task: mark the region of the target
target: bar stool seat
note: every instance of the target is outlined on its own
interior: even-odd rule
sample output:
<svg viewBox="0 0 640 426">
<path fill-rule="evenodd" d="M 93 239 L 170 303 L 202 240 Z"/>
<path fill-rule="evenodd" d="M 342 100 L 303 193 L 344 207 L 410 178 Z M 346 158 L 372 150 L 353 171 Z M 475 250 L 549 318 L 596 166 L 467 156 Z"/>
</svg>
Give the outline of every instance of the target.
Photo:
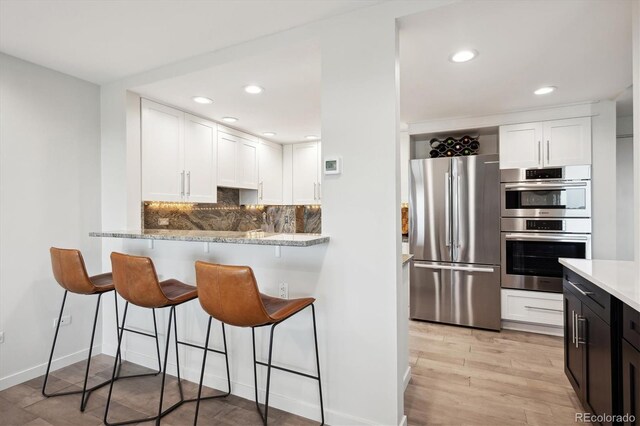
<svg viewBox="0 0 640 426">
<path fill-rule="evenodd" d="M 106 273 L 88 277 L 90 278 L 88 279 L 95 288 L 94 293 L 103 292 L 114 290 L 113 279 L 112 273 Z"/>
<path fill-rule="evenodd" d="M 283 299 L 270 296 L 260 293 L 261 300 L 268 315 L 273 321 L 262 325 L 274 324 L 281 321 L 304 309 L 314 303 L 316 299 L 312 298 Z"/>
<path fill-rule="evenodd" d="M 167 306 L 178 304 L 197 298 L 197 287 L 192 286 L 181 282 L 175 279 L 169 279 L 159 283 L 161 289 L 168 300 Z"/>
</svg>

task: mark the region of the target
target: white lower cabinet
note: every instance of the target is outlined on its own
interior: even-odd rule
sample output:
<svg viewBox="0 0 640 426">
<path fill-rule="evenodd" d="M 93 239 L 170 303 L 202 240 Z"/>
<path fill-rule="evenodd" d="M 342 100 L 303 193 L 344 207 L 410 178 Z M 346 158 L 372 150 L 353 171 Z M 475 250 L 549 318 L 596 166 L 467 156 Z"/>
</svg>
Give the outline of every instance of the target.
<svg viewBox="0 0 640 426">
<path fill-rule="evenodd" d="M 501 303 L 502 319 L 532 324 L 563 327 L 563 302 L 562 293 L 554 293 L 509 289 L 501 289 Z"/>
</svg>

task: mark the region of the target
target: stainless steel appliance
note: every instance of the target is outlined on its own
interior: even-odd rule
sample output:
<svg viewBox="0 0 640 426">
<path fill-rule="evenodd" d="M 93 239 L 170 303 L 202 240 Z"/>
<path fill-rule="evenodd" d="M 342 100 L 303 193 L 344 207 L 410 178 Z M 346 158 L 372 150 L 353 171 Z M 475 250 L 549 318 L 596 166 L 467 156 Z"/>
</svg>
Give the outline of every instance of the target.
<svg viewBox="0 0 640 426">
<path fill-rule="evenodd" d="M 410 252 L 415 255 L 411 270 L 410 289 L 410 318 L 500 330 L 500 251 L 499 208 L 500 186 L 497 154 L 473 156 L 419 160 L 411 160 L 409 231 Z"/>
<path fill-rule="evenodd" d="M 506 169 L 501 171 L 501 217 L 591 217 L 591 193 L 590 166 L 566 166 L 557 168 L 535 169 Z"/>
<path fill-rule="evenodd" d="M 566 218 L 562 219 L 530 218 L 502 218 L 501 229 L 502 287 L 553 292 L 562 292 L 562 265 L 558 262 L 558 258 L 591 258 L 591 220 L 587 218 Z"/>
<path fill-rule="evenodd" d="M 562 292 L 562 267 L 558 262 L 559 257 L 578 258 L 591 258 L 591 195 L 590 166 L 568 166 L 564 167 L 536 169 L 509 169 L 501 171 L 501 287 L 554 292 Z"/>
</svg>

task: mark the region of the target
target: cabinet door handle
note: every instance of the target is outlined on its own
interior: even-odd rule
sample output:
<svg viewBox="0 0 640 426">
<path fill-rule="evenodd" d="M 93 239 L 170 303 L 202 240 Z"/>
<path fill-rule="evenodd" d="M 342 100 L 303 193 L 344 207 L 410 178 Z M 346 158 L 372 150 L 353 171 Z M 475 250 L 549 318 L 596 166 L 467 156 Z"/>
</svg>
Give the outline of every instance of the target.
<svg viewBox="0 0 640 426">
<path fill-rule="evenodd" d="M 578 315 L 576 317 L 577 322 L 576 341 L 576 347 L 581 344 L 586 345 L 588 342 L 586 335 L 582 338 L 580 331 L 580 323 L 584 323 L 584 327 L 588 327 L 588 322 L 586 318 L 582 316 Z"/>
<path fill-rule="evenodd" d="M 547 164 L 550 160 L 550 142 L 548 139 L 546 142 L 546 154 Z"/>
<path fill-rule="evenodd" d="M 538 144 L 538 164 L 540 165 L 542 161 L 541 146 L 541 142 L 539 139 Z"/>
<path fill-rule="evenodd" d="M 575 284 L 568 280 L 567 281 L 568 285 L 569 284 L 581 294 L 584 296 L 590 296 L 594 294 L 594 292 L 586 291 L 585 291 L 581 289 Z"/>
<path fill-rule="evenodd" d="M 260 183 L 260 199 L 262 200 L 264 197 L 264 189 L 263 185 L 264 183 L 262 180 Z"/>
<path fill-rule="evenodd" d="M 321 184 L 322 183 L 318 182 L 318 200 L 321 200 Z"/>
<path fill-rule="evenodd" d="M 572 310 L 572 344 L 576 345 L 577 348 L 576 339 L 576 317 L 575 310 Z"/>
<path fill-rule="evenodd" d="M 190 180 L 190 172 L 191 171 L 187 172 L 187 196 L 190 196 L 191 185 Z"/>
<path fill-rule="evenodd" d="M 181 186 L 180 193 L 181 197 L 184 197 L 185 193 L 185 172 L 184 170 L 180 173 L 181 177 Z"/>
<path fill-rule="evenodd" d="M 527 309 L 540 310 L 545 311 L 558 312 L 560 313 L 564 311 L 562 309 L 544 308 L 546 307 L 529 306 L 525 305 L 524 307 Z"/>
<path fill-rule="evenodd" d="M 317 191 L 316 186 L 317 188 L 317 184 L 318 183 L 314 182 L 314 200 L 317 200 L 316 191 Z"/>
</svg>

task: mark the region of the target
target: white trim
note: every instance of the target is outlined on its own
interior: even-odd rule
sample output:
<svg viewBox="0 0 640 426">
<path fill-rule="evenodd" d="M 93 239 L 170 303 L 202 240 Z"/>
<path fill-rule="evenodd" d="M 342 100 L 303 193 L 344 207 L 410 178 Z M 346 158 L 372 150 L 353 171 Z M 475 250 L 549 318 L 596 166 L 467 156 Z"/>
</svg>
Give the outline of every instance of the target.
<svg viewBox="0 0 640 426">
<path fill-rule="evenodd" d="M 558 327 L 558 326 L 545 325 L 522 322 L 506 320 L 502 320 L 502 329 L 529 332 L 533 333 L 557 336 L 564 336 L 564 327 L 562 326 Z"/>
<path fill-rule="evenodd" d="M 403 389 L 406 391 L 407 388 L 411 379 L 411 366 L 408 366 L 403 378 Z"/>
<path fill-rule="evenodd" d="M 13 374 L 0 378 L 0 391 L 36 378 L 45 374 L 47 364 L 46 362 L 35 366 Z M 88 348 L 53 360 L 50 371 L 52 372 L 80 361 L 85 361 L 88 355 Z M 102 353 L 101 349 L 101 345 L 94 345 L 92 353 L 97 355 Z"/>
<path fill-rule="evenodd" d="M 455 117 L 440 119 L 422 121 L 409 124 L 409 135 L 416 135 L 458 130 L 475 129 L 513 124 L 591 116 L 598 115 L 596 106 L 598 102 L 589 102 L 587 103 L 571 104 L 562 106 L 518 111 L 474 117 Z"/>
<path fill-rule="evenodd" d="M 270 392 L 270 406 L 303 417 L 316 421 L 320 421 L 320 409 L 319 405 L 309 403 L 276 393 Z M 376 422 L 327 409 L 325 403 L 325 424 L 346 425 L 359 425 L 368 426 L 379 425 Z M 157 368 L 157 358 L 148 355 L 124 349 L 122 353 L 123 360 L 152 369 Z M 253 401 L 255 397 L 253 385 L 249 385 L 232 380 L 232 394 Z M 203 383 L 206 386 L 221 390 L 227 389 L 227 381 L 224 377 L 205 372 Z M 181 364 L 181 379 L 195 383 L 199 382 L 200 369 L 187 366 Z M 176 371 L 175 363 L 167 362 L 167 374 L 175 377 Z M 259 389 L 259 397 L 264 402 L 265 389 Z"/>
<path fill-rule="evenodd" d="M 400 423 L 399 422 L 399 426 L 408 426 L 408 419 L 406 415 L 403 415 L 403 416 Z"/>
</svg>

